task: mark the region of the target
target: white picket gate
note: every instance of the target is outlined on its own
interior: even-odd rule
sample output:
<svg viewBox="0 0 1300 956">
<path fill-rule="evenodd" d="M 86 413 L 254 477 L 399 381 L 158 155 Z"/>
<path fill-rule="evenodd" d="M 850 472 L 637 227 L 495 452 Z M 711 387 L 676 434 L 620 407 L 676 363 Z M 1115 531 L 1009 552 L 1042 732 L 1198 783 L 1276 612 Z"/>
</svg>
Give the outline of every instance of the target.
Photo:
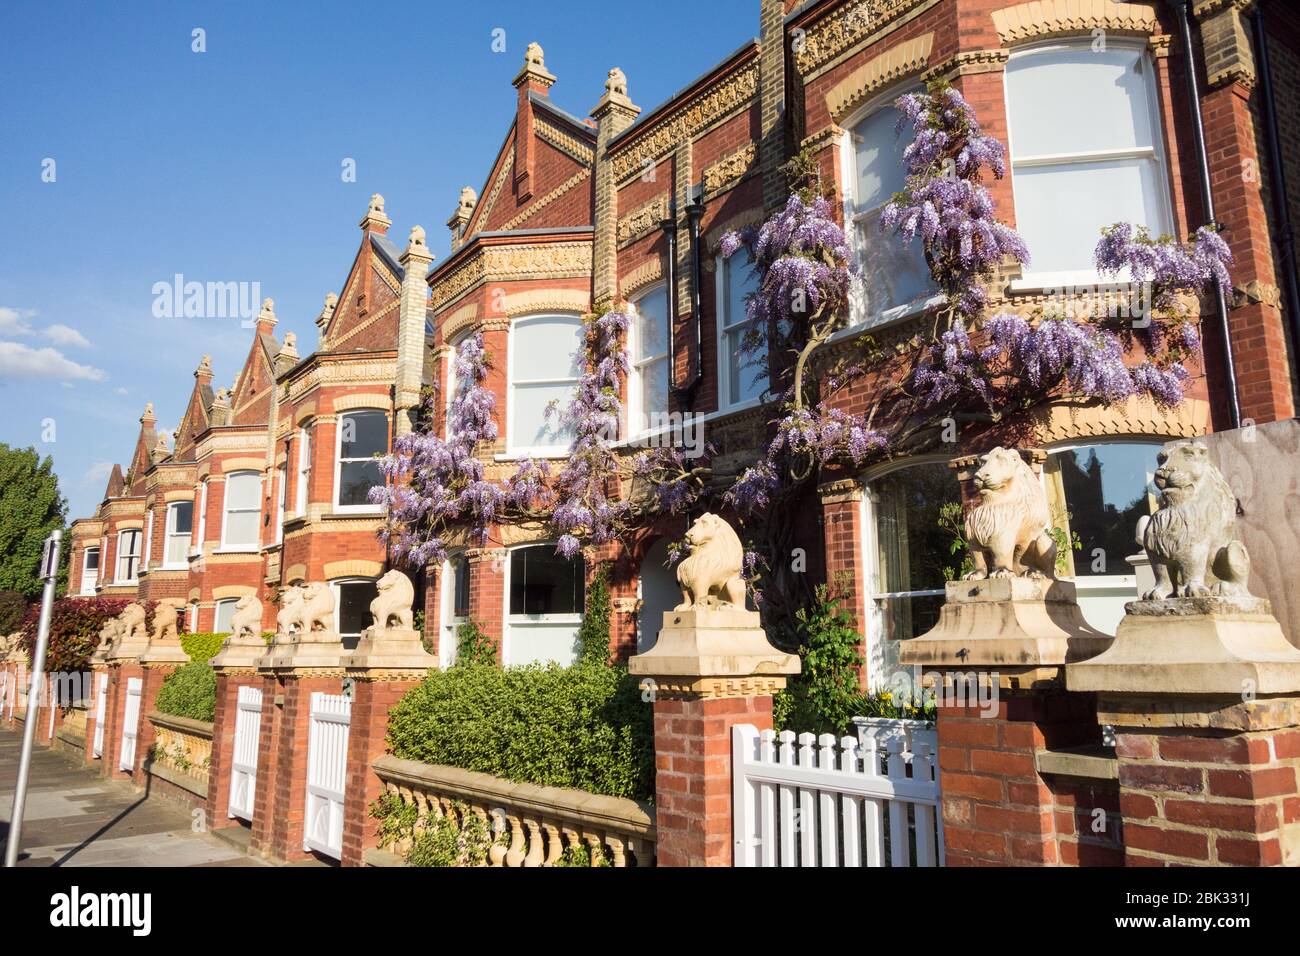
<svg viewBox="0 0 1300 956">
<path fill-rule="evenodd" d="M 909 740 L 902 733 L 879 739 L 836 738 L 830 734 L 759 731 L 751 724 L 733 727 L 733 857 L 735 866 L 861 866 L 926 867 L 942 865 L 944 856 L 934 731 L 914 731 Z"/>
<path fill-rule="evenodd" d="M 102 759 L 105 731 L 106 704 L 108 683 L 108 674 L 100 672 L 96 677 L 95 692 L 94 728 L 92 746 L 92 757 Z"/>
<path fill-rule="evenodd" d="M 342 845 L 344 799 L 347 771 L 347 755 L 352 701 L 349 697 L 313 692 L 310 701 L 309 738 L 304 836 L 304 848 L 341 859 Z"/>
<path fill-rule="evenodd" d="M 142 679 L 137 677 L 128 678 L 124 709 L 121 745 L 119 759 L 119 769 L 133 772 L 135 759 L 141 705 L 142 687 Z"/>
<path fill-rule="evenodd" d="M 261 689 L 249 686 L 238 687 L 234 738 L 232 750 L 231 776 L 227 816 L 252 821 L 256 786 L 256 776 L 260 738 L 261 713 L 263 693 Z"/>
</svg>

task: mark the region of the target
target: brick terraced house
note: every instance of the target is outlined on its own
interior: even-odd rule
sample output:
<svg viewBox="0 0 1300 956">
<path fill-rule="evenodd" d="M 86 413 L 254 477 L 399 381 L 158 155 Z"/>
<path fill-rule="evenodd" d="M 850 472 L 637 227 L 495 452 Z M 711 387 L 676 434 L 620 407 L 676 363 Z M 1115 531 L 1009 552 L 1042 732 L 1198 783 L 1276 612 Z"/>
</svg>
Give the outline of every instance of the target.
<svg viewBox="0 0 1300 956">
<path fill-rule="evenodd" d="M 1300 97 L 1300 10 L 1279 1 L 1114 2 L 1110 0 L 755 0 L 758 35 L 653 110 L 633 103 L 634 81 L 614 68 L 588 119 L 556 106 L 542 48 L 531 43 L 515 81 L 515 111 L 480 183 L 464 187 L 449 222 L 451 254 L 436 264 L 417 226 L 404 249 L 392 242 L 381 196 L 361 219 L 362 243 L 338 294 L 327 296 L 316 350 L 302 357 L 291 335 L 277 341 L 268 300 L 233 388 L 215 390 L 204 358 L 172 449 L 159 440 L 149 407 L 127 470 L 114 469 L 97 514 L 74 522 L 70 593 L 167 598 L 184 605 L 191 630 L 223 630 L 240 595 L 259 592 L 272 628 L 279 586 L 322 579 L 337 590 L 340 631 L 354 643 L 387 557 L 375 534 L 383 515 L 365 497 L 380 475 L 372 458 L 408 428 L 424 385 L 454 392 L 452 353 L 465 336 L 481 332 L 490 355 L 501 437 L 485 454 L 489 476 L 506 477 L 521 456 L 565 457 L 568 437 L 544 420 L 544 406 L 571 393 L 584 314 L 615 305 L 632 315 L 622 440 L 645 441 L 671 411 L 702 415 L 716 476 L 736 475 L 760 453 L 767 433 L 763 391 L 737 358 L 745 298 L 755 282 L 746 265 L 718 254 L 725 232 L 763 219 L 786 200 L 782 164 L 806 148 L 835 194 L 860 256 L 866 294 L 827 351 L 845 350 L 866 329 L 884 346 L 907 341 L 932 315 L 936 293 L 920 255 L 878 229 L 881 207 L 904 182 L 894 100 L 933 77 L 949 78 L 1008 149 L 1008 176 L 990 184 L 1000 217 L 1026 238 L 1033 265 L 997 276 L 989 309 L 1028 313 L 1054 289 L 1098 284 L 1091 253 L 1101 227 L 1122 219 L 1183 237 L 1210 220 L 1204 188 L 1236 260 L 1226 305 L 1231 364 L 1213 310 L 1201 316 L 1207 353 L 1186 402 L 1173 414 L 1142 400 L 1111 409 L 1052 408 L 1035 419 L 1032 439 L 1057 520 L 1082 543 L 1071 558 L 1086 619 L 1110 633 L 1138 588 L 1132 529 L 1149 500 L 1136 497 L 1163 441 L 1233 426 L 1232 393 L 1242 419 L 1262 423 L 1295 415 L 1297 299 L 1292 223 L 1300 214 L 1300 114 L 1278 106 Z M 957 448 L 954 453 L 828 476 L 809 499 L 797 533 L 813 575 L 847 580 L 847 603 L 866 639 L 869 681 L 889 672 L 899 640 L 929 629 L 941 603 L 951 535 L 939 528 L 939 506 L 959 499 L 963 457 L 983 449 Z M 572 659 L 590 565 L 557 557 L 553 542 L 510 526 L 416 576 L 428 647 L 449 663 L 456 625 L 470 616 L 481 623 L 507 663 Z M 664 555 L 685 524 L 674 518 L 592 558 L 614 560 L 611 648 L 621 658 L 646 647 L 678 592 Z M 855 414 L 872 407 L 874 385 L 864 384 L 842 399 Z M 1188 94 L 1188 67 L 1194 70 L 1200 102 Z"/>
</svg>

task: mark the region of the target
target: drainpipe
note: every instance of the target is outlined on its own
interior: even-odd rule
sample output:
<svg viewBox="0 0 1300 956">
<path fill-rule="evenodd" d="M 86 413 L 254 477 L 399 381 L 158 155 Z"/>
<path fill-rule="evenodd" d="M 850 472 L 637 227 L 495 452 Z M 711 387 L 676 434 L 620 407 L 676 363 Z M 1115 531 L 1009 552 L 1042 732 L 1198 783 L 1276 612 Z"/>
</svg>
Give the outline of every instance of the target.
<svg viewBox="0 0 1300 956">
<path fill-rule="evenodd" d="M 1211 182 L 1196 73 L 1197 65 L 1194 59 L 1189 9 L 1192 0 L 1168 0 L 1178 20 L 1181 41 L 1184 49 L 1186 86 L 1199 174 L 1204 214 L 1208 227 L 1217 228 L 1214 209 Z M 1233 351 L 1228 320 L 1227 292 L 1216 278 L 1214 292 L 1215 312 L 1223 343 L 1230 428 L 1240 428 L 1240 409 Z"/>
<path fill-rule="evenodd" d="M 700 224 L 705 208 L 698 196 L 685 208 L 691 246 L 691 277 L 690 296 L 693 324 L 694 343 L 691 375 L 687 382 L 678 388 L 678 393 L 689 411 L 693 405 L 695 391 L 700 381 L 702 373 L 701 257 Z"/>
<path fill-rule="evenodd" d="M 669 386 L 671 391 L 677 391 L 675 379 L 675 338 L 674 331 L 676 323 L 676 279 L 677 235 L 676 206 L 675 202 L 670 201 L 668 215 L 660 224 L 665 236 L 667 247 L 665 274 L 666 279 L 668 368 Z"/>
<path fill-rule="evenodd" d="M 1273 211 L 1277 230 L 1277 243 L 1285 297 L 1284 308 L 1288 314 L 1291 337 L 1291 358 L 1293 371 L 1300 371 L 1300 292 L 1298 288 L 1295 237 L 1290 215 L 1290 210 L 1278 129 L 1276 103 L 1268 51 L 1264 18 L 1264 1 L 1260 0 L 1251 19 L 1257 71 L 1260 87 L 1260 104 L 1269 159 Z"/>
</svg>

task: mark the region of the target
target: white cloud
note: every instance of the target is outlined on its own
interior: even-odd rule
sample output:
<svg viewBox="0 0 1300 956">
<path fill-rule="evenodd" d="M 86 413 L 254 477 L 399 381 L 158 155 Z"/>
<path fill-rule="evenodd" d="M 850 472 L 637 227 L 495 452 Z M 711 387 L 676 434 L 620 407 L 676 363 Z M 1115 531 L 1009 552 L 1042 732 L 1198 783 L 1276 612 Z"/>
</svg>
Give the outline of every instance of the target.
<svg viewBox="0 0 1300 956">
<path fill-rule="evenodd" d="M 31 310 L 22 310 L 5 307 L 0 307 L 0 335 L 30 335 L 34 331 L 25 320 L 36 314 Z"/>
<path fill-rule="evenodd" d="M 66 346 L 90 347 L 91 344 L 80 331 L 63 324 L 54 324 L 45 328 L 42 334 L 57 345 Z"/>
<path fill-rule="evenodd" d="M 114 467 L 114 463 L 105 461 L 97 461 L 88 468 L 81 478 L 81 483 L 89 485 L 98 485 L 106 482 Z"/>
<path fill-rule="evenodd" d="M 71 361 L 56 349 L 49 347 L 34 349 L 20 343 L 0 341 L 0 378 L 35 380 L 44 379 L 65 382 L 73 380 L 100 381 L 107 377 L 103 370 Z"/>
<path fill-rule="evenodd" d="M 123 386 L 119 386 L 114 389 L 114 393 L 118 395 L 125 395 L 129 394 L 129 390 Z"/>
</svg>

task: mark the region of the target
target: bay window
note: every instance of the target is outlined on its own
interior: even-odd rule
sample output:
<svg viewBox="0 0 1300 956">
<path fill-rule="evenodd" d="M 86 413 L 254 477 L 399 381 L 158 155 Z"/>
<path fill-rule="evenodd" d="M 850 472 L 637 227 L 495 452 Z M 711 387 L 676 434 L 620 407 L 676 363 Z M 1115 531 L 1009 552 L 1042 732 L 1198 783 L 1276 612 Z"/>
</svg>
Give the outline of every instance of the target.
<svg viewBox="0 0 1300 956">
<path fill-rule="evenodd" d="M 168 505 L 166 517 L 166 539 L 163 566 L 169 568 L 185 568 L 191 542 L 193 515 L 193 501 L 178 501 Z"/>
<path fill-rule="evenodd" d="M 388 417 L 382 410 L 359 410 L 339 415 L 336 453 L 335 494 L 334 506 L 340 511 L 363 510 L 375 510 L 379 508 L 368 500 L 371 488 L 385 483 L 377 457 L 388 452 Z"/>
<path fill-rule="evenodd" d="M 96 588 L 101 551 L 99 546 L 85 547 L 83 554 L 81 589 L 82 595 L 93 595 Z"/>
<path fill-rule="evenodd" d="M 729 258 L 719 257 L 715 273 L 718 298 L 717 306 L 719 390 L 718 409 L 741 406 L 760 398 L 768 384 L 766 343 L 757 350 L 743 351 L 746 334 L 752 327 L 747 318 L 748 297 L 758 289 L 754 267 L 738 253 Z"/>
<path fill-rule="evenodd" d="M 632 302 L 629 312 L 628 350 L 629 356 L 628 395 L 628 431 L 630 436 L 642 435 L 658 421 L 667 421 L 670 383 L 668 327 L 669 290 L 666 284 L 661 284 L 642 294 Z"/>
<path fill-rule="evenodd" d="M 1033 256 L 1021 283 L 1037 287 L 1087 285 L 1098 281 L 1092 256 L 1102 228 L 1123 220 L 1148 227 L 1153 236 L 1173 231 L 1167 184 L 1160 144 L 1160 126 L 1154 69 L 1144 47 L 1111 40 L 1100 50 L 1089 40 L 1050 44 L 1012 53 L 1005 74 L 1012 177 L 1017 227 Z"/>
<path fill-rule="evenodd" d="M 115 573 L 115 583 L 122 584 L 131 584 L 136 583 L 141 555 L 142 533 L 139 529 L 129 529 L 119 532 L 117 546 L 117 565 Z"/>
<path fill-rule="evenodd" d="M 259 543 L 259 526 L 261 481 L 257 471 L 238 471 L 227 476 L 225 486 L 224 516 L 222 534 L 222 548 L 226 550 L 256 550 Z"/>
<path fill-rule="evenodd" d="M 578 656 L 577 638 L 584 606 L 585 564 L 581 557 L 567 559 L 557 554 L 552 543 L 518 548 L 511 551 L 507 574 L 507 640 L 505 646 L 505 663 L 515 665 L 537 662 L 555 662 L 565 666 L 574 663 Z"/>
<path fill-rule="evenodd" d="M 574 394 L 582 371 L 583 323 L 578 315 L 538 315 L 515 320 L 510 328 L 507 446 L 511 454 L 566 455 L 572 440 L 572 428 L 562 424 L 559 417 Z M 548 417 L 547 406 L 553 406 L 554 410 Z"/>
<path fill-rule="evenodd" d="M 892 104 L 901 93 L 890 93 L 888 102 L 871 109 L 848 126 L 851 151 L 848 218 L 852 221 L 851 239 L 854 243 L 862 282 L 850 312 L 853 323 L 874 325 L 890 321 L 924 305 L 937 291 L 925 259 L 919 235 L 906 245 L 893 231 L 882 231 L 880 223 L 884 207 L 905 184 L 906 172 L 901 155 L 911 139 L 897 130 L 901 114 Z"/>
</svg>

